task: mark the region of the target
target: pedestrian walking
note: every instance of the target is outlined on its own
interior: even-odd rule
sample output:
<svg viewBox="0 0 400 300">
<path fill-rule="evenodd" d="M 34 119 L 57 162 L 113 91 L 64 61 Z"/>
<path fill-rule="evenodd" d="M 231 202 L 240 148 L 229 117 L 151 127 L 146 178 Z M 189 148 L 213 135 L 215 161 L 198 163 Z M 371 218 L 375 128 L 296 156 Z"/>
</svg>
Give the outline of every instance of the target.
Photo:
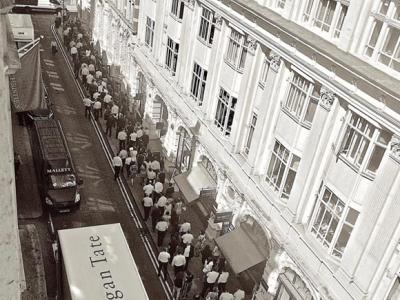
<svg viewBox="0 0 400 300">
<path fill-rule="evenodd" d="M 218 300 L 218 291 L 217 287 L 214 287 L 211 291 L 210 290 L 205 298 L 205 300 Z"/>
<path fill-rule="evenodd" d="M 149 217 L 151 210 L 151 209 L 153 206 L 153 199 L 151 197 L 147 196 L 146 195 L 143 199 L 144 215 L 144 220 L 147 221 Z"/>
<path fill-rule="evenodd" d="M 174 256 L 172 261 L 171 264 L 173 266 L 175 275 L 178 271 L 183 271 L 186 263 L 186 259 L 184 255 L 183 256 L 182 251 L 179 251 L 178 254 L 177 254 Z"/>
<path fill-rule="evenodd" d="M 136 177 L 138 172 L 138 168 L 136 162 L 132 161 L 129 167 L 129 176 L 132 187 L 134 184 L 134 180 Z"/>
<path fill-rule="evenodd" d="M 100 101 L 98 100 L 96 100 L 93 105 L 93 109 L 95 120 L 98 121 L 101 111 L 101 106 L 102 106 Z"/>
<path fill-rule="evenodd" d="M 53 56 L 58 52 L 57 48 L 57 44 L 53 39 L 51 42 L 51 51 Z"/>
<path fill-rule="evenodd" d="M 121 169 L 123 165 L 122 162 L 122 160 L 117 154 L 113 159 L 114 174 L 114 179 L 117 180 L 119 176 Z"/>
<path fill-rule="evenodd" d="M 167 272 L 168 274 L 167 268 L 170 257 L 170 255 L 165 247 L 159 254 L 158 257 L 158 264 L 159 262 L 158 271 L 158 276 L 161 276 L 161 271 L 162 271 L 164 276 L 164 280 L 168 279 L 167 278 Z"/>
<path fill-rule="evenodd" d="M 151 216 L 152 230 L 154 233 L 156 225 L 161 218 L 161 213 L 158 207 L 154 206 L 153 207 L 151 211 Z"/>
<path fill-rule="evenodd" d="M 203 264 L 211 257 L 212 253 L 210 246 L 207 244 L 206 244 L 201 252 L 201 257 L 202 255 L 201 259 Z"/>
<path fill-rule="evenodd" d="M 89 98 L 87 97 L 89 96 L 85 96 L 84 100 L 83 98 L 83 102 L 85 109 L 85 118 L 86 118 L 90 119 L 91 117 L 91 110 L 93 103 L 93 101 Z"/>
<path fill-rule="evenodd" d="M 180 226 L 179 232 L 181 233 L 179 234 L 183 234 L 189 232 L 190 232 L 191 228 L 191 224 L 188 222 L 184 221 Z"/>
<path fill-rule="evenodd" d="M 173 295 L 173 299 L 176 300 L 180 299 L 180 293 L 183 285 L 184 277 L 184 273 L 183 271 L 179 271 L 179 272 L 175 274 L 174 283 Z"/>
<path fill-rule="evenodd" d="M 127 134 L 125 130 L 123 128 L 122 130 L 118 132 L 118 136 L 117 136 L 119 143 L 119 149 L 122 150 L 120 149 L 124 149 L 126 148 L 126 144 Z"/>
<path fill-rule="evenodd" d="M 201 230 L 199 235 L 198 236 L 196 240 L 195 247 L 195 255 L 196 257 L 200 256 L 200 254 L 205 245 L 206 239 L 205 231 L 203 230 Z"/>
<path fill-rule="evenodd" d="M 186 245 L 191 244 L 194 238 L 193 234 L 190 233 L 190 231 L 185 233 L 181 236 L 182 242 L 182 244 Z"/>
<path fill-rule="evenodd" d="M 154 186 L 153 185 L 149 183 L 150 184 L 146 184 L 143 188 L 144 194 L 150 196 L 151 196 L 154 190 Z"/>
<path fill-rule="evenodd" d="M 114 127 L 114 123 L 115 123 L 113 115 L 109 114 L 106 120 L 106 136 L 107 134 L 110 138 L 112 134 L 112 128 Z"/>
<path fill-rule="evenodd" d="M 172 261 L 172 259 L 175 255 L 179 242 L 178 238 L 174 235 L 171 235 L 171 237 L 170 241 L 168 245 L 168 252 L 169 252 L 171 256 L 170 261 Z"/>
<path fill-rule="evenodd" d="M 188 268 L 190 261 L 194 255 L 194 246 L 190 244 L 187 244 L 184 250 L 184 255 L 186 259 L 185 270 L 185 272 Z"/>
<path fill-rule="evenodd" d="M 209 272 L 208 272 L 203 283 L 203 288 L 201 294 L 204 297 L 210 289 L 213 289 L 216 282 L 218 278 L 219 274 L 219 273 L 213 270 Z"/>
<path fill-rule="evenodd" d="M 165 207 L 167 202 L 167 198 L 165 196 L 161 196 L 158 200 L 156 204 L 159 208 L 162 215 L 163 215 L 165 211 Z"/>
<path fill-rule="evenodd" d="M 190 271 L 186 271 L 185 276 L 184 283 L 181 292 L 181 296 L 184 298 L 188 297 L 189 294 L 192 286 L 194 277 L 192 273 Z"/>
<path fill-rule="evenodd" d="M 239 289 L 237 289 L 233 295 L 234 296 L 234 300 L 241 300 L 245 299 L 245 292 L 243 290 Z"/>
<path fill-rule="evenodd" d="M 163 242 L 169 225 L 167 224 L 169 223 L 163 220 L 159 220 L 161 221 L 158 221 L 155 228 L 157 231 L 157 244 L 160 248 L 163 244 Z"/>
<path fill-rule="evenodd" d="M 234 296 L 230 293 L 225 291 L 226 292 L 222 292 L 220 295 L 219 300 L 234 300 Z"/>
<path fill-rule="evenodd" d="M 218 283 L 218 287 L 219 293 L 220 293 L 224 292 L 226 287 L 227 281 L 229 277 L 229 272 L 227 272 L 224 268 L 220 273 L 217 283 Z"/>
</svg>

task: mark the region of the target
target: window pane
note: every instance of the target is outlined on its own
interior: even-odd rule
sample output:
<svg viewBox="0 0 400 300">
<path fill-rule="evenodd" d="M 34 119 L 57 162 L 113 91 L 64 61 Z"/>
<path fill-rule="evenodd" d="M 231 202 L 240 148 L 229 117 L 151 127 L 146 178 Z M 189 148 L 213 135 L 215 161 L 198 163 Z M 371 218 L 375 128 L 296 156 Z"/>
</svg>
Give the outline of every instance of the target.
<svg viewBox="0 0 400 300">
<path fill-rule="evenodd" d="M 352 227 L 346 224 L 344 224 L 337 241 L 335 246 L 335 250 L 337 250 L 337 255 L 335 256 L 341 257 L 344 251 L 350 237 L 352 231 Z"/>
<path fill-rule="evenodd" d="M 382 26 L 382 22 L 377 20 L 375 20 L 375 21 L 371 35 L 366 49 L 366 53 L 364 53 L 368 56 L 370 56 L 372 55 L 378 39 L 379 35 L 381 31 Z"/>
<path fill-rule="evenodd" d="M 387 35 L 385 43 L 383 48 L 382 51 L 383 52 L 389 56 L 391 56 L 394 54 L 395 48 L 398 42 L 400 33 L 400 30 L 396 29 L 397 28 L 390 27 L 388 35 Z"/>
<path fill-rule="evenodd" d="M 305 116 L 305 121 L 312 123 L 315 112 L 317 108 L 318 99 L 311 97 L 309 102 Z"/>
<path fill-rule="evenodd" d="M 359 215 L 359 212 L 355 210 L 352 208 L 350 208 L 346 218 L 346 222 L 350 223 L 351 225 L 355 225 L 356 222 Z"/>
<path fill-rule="evenodd" d="M 390 4 L 391 0 L 382 0 L 381 3 L 379 11 L 380 14 L 385 15 L 386 15 Z"/>
<path fill-rule="evenodd" d="M 380 164 L 384 155 L 386 149 L 380 146 L 376 145 L 375 146 L 373 152 L 372 152 L 370 160 L 368 164 L 367 169 L 368 170 L 371 172 L 375 173 L 379 167 Z"/>
</svg>

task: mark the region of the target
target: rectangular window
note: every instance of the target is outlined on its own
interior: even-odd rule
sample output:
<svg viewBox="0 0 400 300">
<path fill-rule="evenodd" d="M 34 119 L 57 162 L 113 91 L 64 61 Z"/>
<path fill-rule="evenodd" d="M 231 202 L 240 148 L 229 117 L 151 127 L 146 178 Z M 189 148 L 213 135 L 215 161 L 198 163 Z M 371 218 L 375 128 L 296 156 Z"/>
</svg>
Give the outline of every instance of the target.
<svg viewBox="0 0 400 300">
<path fill-rule="evenodd" d="M 183 18 L 184 8 L 184 1 L 182 0 L 172 0 L 171 11 L 172 15 L 173 15 L 179 19 L 181 20 Z"/>
<path fill-rule="evenodd" d="M 382 49 L 379 54 L 379 61 L 397 71 L 400 71 L 400 29 L 389 26 L 388 30 L 384 44 Z"/>
<path fill-rule="evenodd" d="M 291 190 L 293 186 L 297 171 L 301 158 L 291 153 L 276 139 L 274 146 L 271 157 L 269 165 L 267 171 L 266 182 L 270 184 L 279 195 L 281 198 L 288 199 L 290 195 Z"/>
<path fill-rule="evenodd" d="M 146 22 L 145 39 L 145 43 L 151 50 L 153 46 L 154 35 L 155 21 L 154 21 L 148 17 L 147 16 Z"/>
<path fill-rule="evenodd" d="M 262 67 L 260 79 L 259 83 L 263 86 L 266 84 L 268 74 L 270 66 L 270 63 L 268 59 L 265 59 Z"/>
<path fill-rule="evenodd" d="M 207 77 L 207 70 L 204 69 L 195 62 L 194 65 L 192 78 L 191 87 L 191 96 L 197 101 L 199 106 L 201 106 L 203 101 L 205 88 Z"/>
<path fill-rule="evenodd" d="M 219 92 L 217 108 L 214 123 L 221 131 L 225 136 L 230 136 L 235 111 L 235 107 L 237 103 L 237 98 L 233 97 L 226 91 L 221 87 Z"/>
<path fill-rule="evenodd" d="M 202 9 L 202 13 L 200 23 L 199 34 L 198 36 L 205 42 L 210 45 L 212 44 L 214 36 L 215 28 L 215 22 L 214 13 L 207 9 L 203 7 Z"/>
<path fill-rule="evenodd" d="M 317 238 L 326 249 L 327 247 L 329 254 L 341 259 L 351 235 L 353 229 L 359 215 L 359 212 L 350 207 L 346 207 L 346 204 L 342 201 L 331 191 L 326 186 L 318 199 L 313 214 L 311 231 Z"/>
<path fill-rule="evenodd" d="M 334 34 L 334 38 L 339 38 L 343 25 L 346 14 L 347 14 L 348 6 L 341 4 L 340 7 L 341 7 L 339 16 L 338 21 L 337 21 L 335 30 Z"/>
<path fill-rule="evenodd" d="M 297 73 L 298 72 L 293 71 L 289 89 L 288 94 L 286 100 L 284 104 L 284 109 L 300 122 L 303 122 L 308 125 L 311 125 L 316 109 L 319 99 L 320 85 L 315 85 L 310 82 L 306 79 Z"/>
<path fill-rule="evenodd" d="M 385 130 L 380 130 L 367 121 L 356 114 L 352 113 L 351 117 L 347 124 L 344 137 L 341 145 L 340 156 L 361 171 L 365 168 L 366 171 L 371 174 L 375 174 L 378 168 L 391 138 L 391 134 Z M 367 164 L 364 168 L 364 162 L 368 162 Z"/>
<path fill-rule="evenodd" d="M 249 126 L 249 130 L 247 136 L 246 143 L 244 148 L 244 152 L 247 156 L 249 153 L 250 149 L 253 138 L 254 133 L 257 121 L 257 114 L 253 112 L 250 125 Z"/>
<path fill-rule="evenodd" d="M 320 0 L 318 5 L 316 14 L 314 22 L 314 26 L 321 28 L 322 31 L 329 32 L 331 26 L 334 13 L 336 8 L 337 2 L 334 0 Z"/>
<path fill-rule="evenodd" d="M 366 52 L 365 54 L 370 57 L 371 57 L 374 51 L 379 35 L 380 35 L 383 23 L 381 21 L 375 20 L 369 41 L 366 47 Z"/>
<path fill-rule="evenodd" d="M 175 75 L 177 64 L 179 48 L 179 44 L 174 42 L 171 38 L 168 37 L 167 45 L 166 58 L 165 65 L 167 69 L 169 69 L 173 77 Z"/>
<path fill-rule="evenodd" d="M 308 0 L 305 11 L 304 16 L 304 21 L 307 22 L 311 19 L 310 18 L 311 14 L 314 1 L 315 0 Z"/>
<path fill-rule="evenodd" d="M 237 69 L 238 71 L 242 71 L 244 69 L 247 51 L 247 42 L 245 41 L 245 37 L 233 29 L 231 29 L 231 34 L 229 39 L 229 43 L 226 55 L 226 58 L 227 62 Z"/>
</svg>

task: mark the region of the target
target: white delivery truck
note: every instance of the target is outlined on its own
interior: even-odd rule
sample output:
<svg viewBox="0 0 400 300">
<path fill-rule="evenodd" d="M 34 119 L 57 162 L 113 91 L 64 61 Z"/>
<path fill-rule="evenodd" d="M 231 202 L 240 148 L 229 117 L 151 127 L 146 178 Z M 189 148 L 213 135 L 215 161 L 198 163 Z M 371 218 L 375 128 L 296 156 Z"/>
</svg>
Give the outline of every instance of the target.
<svg viewBox="0 0 400 300">
<path fill-rule="evenodd" d="M 31 15 L 27 14 L 9 14 L 9 19 L 12 29 L 13 36 L 16 43 L 18 49 L 19 49 L 28 44 L 34 41 L 34 29 L 31 17 Z"/>
<path fill-rule="evenodd" d="M 149 299 L 143 284 L 135 262 L 133 258 L 120 224 L 109 224 L 105 225 L 58 230 L 59 247 L 58 249 L 60 260 L 59 274 L 62 273 L 62 282 L 59 281 L 59 292 L 58 299 L 71 300 L 131 299 L 138 300 L 147 300 Z"/>
</svg>

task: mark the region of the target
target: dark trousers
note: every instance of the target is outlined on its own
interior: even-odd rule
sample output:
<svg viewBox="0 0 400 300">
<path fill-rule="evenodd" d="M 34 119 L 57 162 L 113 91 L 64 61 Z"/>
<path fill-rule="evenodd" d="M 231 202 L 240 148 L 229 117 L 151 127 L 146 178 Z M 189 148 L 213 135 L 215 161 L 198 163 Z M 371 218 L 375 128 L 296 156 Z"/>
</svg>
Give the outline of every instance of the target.
<svg viewBox="0 0 400 300">
<path fill-rule="evenodd" d="M 158 231 L 157 240 L 157 244 L 160 248 L 163 244 L 164 238 L 166 234 L 166 231 Z"/>
<path fill-rule="evenodd" d="M 100 112 L 100 109 L 94 109 L 94 116 L 96 121 L 98 121 Z"/>
<path fill-rule="evenodd" d="M 147 207 L 148 206 L 144 206 L 144 220 L 147 221 L 149 217 L 151 209 L 151 206 Z"/>
<path fill-rule="evenodd" d="M 106 136 L 108 133 L 109 137 L 111 137 L 112 133 L 112 126 L 106 126 Z"/>
<path fill-rule="evenodd" d="M 212 288 L 214 284 L 215 283 L 208 283 L 206 280 L 203 285 L 203 288 L 201 293 L 202 297 L 206 297 L 205 296 L 208 290 L 212 289 Z"/>
<path fill-rule="evenodd" d="M 191 259 L 191 257 L 186 257 L 186 262 L 184 270 L 186 271 L 188 268 L 189 263 Z"/>
<path fill-rule="evenodd" d="M 184 270 L 184 265 L 180 266 L 174 266 L 174 273 L 175 275 L 179 272 Z"/>
<path fill-rule="evenodd" d="M 127 141 L 123 140 L 119 140 L 119 148 L 120 150 L 125 149 L 125 142 Z"/>
<path fill-rule="evenodd" d="M 114 170 L 115 174 L 114 173 L 114 178 L 116 181 L 119 176 L 121 168 L 120 166 L 114 166 Z"/>
<path fill-rule="evenodd" d="M 219 294 L 220 294 L 225 291 L 226 283 L 218 283 L 218 290 Z"/>
<path fill-rule="evenodd" d="M 167 267 L 168 263 L 159 262 L 158 271 L 158 276 L 160 276 L 161 272 L 162 269 L 164 276 L 165 280 L 167 277 Z"/>
<path fill-rule="evenodd" d="M 86 116 L 89 120 L 90 118 L 91 107 L 87 106 L 85 106 L 85 118 Z"/>
</svg>

